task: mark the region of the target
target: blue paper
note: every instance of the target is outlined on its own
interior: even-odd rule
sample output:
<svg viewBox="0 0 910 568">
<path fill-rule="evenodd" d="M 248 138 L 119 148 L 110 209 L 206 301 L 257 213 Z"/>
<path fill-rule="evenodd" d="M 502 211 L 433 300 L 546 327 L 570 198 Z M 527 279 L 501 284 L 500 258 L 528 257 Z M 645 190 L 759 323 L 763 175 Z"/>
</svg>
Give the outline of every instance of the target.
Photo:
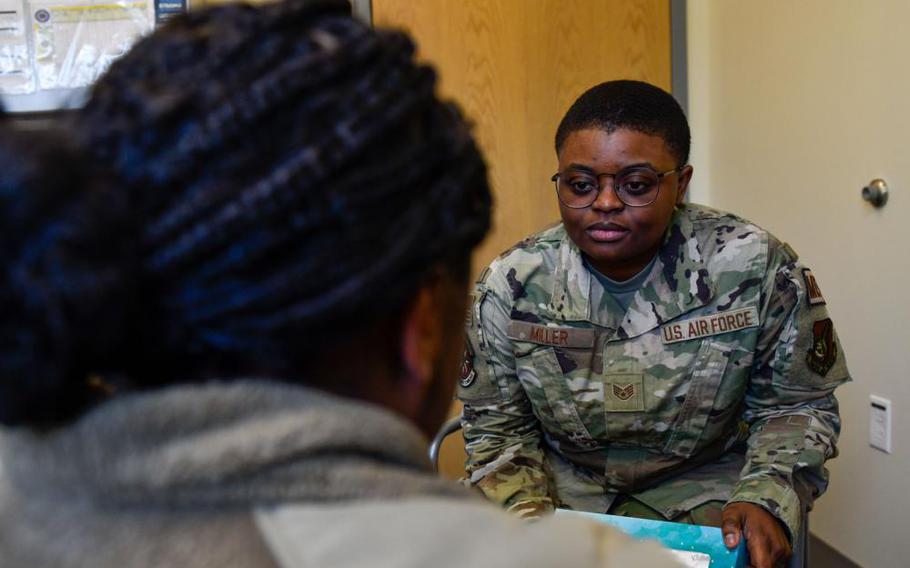
<svg viewBox="0 0 910 568">
<path fill-rule="evenodd" d="M 559 509 L 556 514 L 567 516 L 581 516 L 612 526 L 637 539 L 652 539 L 673 550 L 705 554 L 710 557 L 710 568 L 741 568 L 747 566 L 747 554 L 743 540 L 736 549 L 730 550 L 724 545 L 722 532 L 719 528 L 611 515 L 563 510 Z"/>
</svg>

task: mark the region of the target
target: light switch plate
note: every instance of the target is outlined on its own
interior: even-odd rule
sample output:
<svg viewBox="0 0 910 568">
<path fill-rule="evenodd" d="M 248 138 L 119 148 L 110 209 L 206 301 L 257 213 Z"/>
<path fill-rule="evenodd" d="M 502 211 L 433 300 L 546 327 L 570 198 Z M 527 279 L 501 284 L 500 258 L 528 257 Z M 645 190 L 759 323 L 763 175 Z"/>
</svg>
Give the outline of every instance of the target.
<svg viewBox="0 0 910 568">
<path fill-rule="evenodd" d="M 873 395 L 870 395 L 870 419 L 869 442 L 871 446 L 884 452 L 891 453 L 891 400 Z"/>
</svg>

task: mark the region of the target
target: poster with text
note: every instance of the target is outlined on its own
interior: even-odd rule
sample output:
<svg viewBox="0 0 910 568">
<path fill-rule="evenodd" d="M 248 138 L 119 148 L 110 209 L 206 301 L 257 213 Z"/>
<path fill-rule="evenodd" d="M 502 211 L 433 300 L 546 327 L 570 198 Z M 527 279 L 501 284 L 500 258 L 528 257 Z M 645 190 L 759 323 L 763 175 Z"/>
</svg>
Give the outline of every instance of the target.
<svg viewBox="0 0 910 568">
<path fill-rule="evenodd" d="M 0 94 L 20 94 L 33 92 L 35 88 L 34 75 L 32 71 L 31 60 L 27 32 L 25 7 L 22 0 L 0 0 Z"/>
<path fill-rule="evenodd" d="M 47 0 L 29 3 L 33 31 L 35 71 L 38 89 L 55 89 L 81 87 L 92 84 L 108 67 L 113 61 L 127 52 L 139 37 L 151 31 L 154 26 L 154 12 L 149 0 L 112 2 L 102 1 Z"/>
</svg>

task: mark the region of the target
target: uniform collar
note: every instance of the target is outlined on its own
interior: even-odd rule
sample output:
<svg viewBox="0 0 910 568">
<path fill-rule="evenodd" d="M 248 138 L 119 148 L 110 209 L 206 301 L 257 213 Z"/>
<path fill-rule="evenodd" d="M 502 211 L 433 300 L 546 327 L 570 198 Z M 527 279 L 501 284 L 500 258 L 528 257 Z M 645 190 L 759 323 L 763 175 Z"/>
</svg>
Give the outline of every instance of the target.
<svg viewBox="0 0 910 568">
<path fill-rule="evenodd" d="M 616 333 L 617 338 L 635 337 L 653 329 L 685 313 L 706 305 L 714 295 L 714 285 L 707 270 L 691 217 L 691 211 L 686 207 L 675 210 L 658 257 L 646 280 L 636 294 Z M 585 266 L 581 252 L 567 234 L 564 234 L 554 280 L 554 286 L 547 309 L 553 318 L 566 321 L 586 321 L 607 328 L 615 328 L 618 317 L 602 308 L 605 291 L 600 283 Z"/>
</svg>

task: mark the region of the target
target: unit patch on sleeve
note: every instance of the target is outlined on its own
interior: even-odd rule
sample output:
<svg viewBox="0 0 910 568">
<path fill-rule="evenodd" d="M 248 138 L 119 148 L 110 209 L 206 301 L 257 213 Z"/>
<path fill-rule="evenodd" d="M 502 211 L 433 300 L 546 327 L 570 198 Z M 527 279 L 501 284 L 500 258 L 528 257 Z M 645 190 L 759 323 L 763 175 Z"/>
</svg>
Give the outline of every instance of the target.
<svg viewBox="0 0 910 568">
<path fill-rule="evenodd" d="M 759 326 L 758 310 L 755 306 L 743 308 L 676 322 L 665 325 L 661 328 L 662 343 L 667 344 L 721 334 Z"/>
<path fill-rule="evenodd" d="M 476 372 L 473 366 L 473 354 L 469 342 L 465 347 L 461 370 L 460 383 L 461 387 L 466 388 L 470 387 L 474 383 L 476 376 Z"/>
<path fill-rule="evenodd" d="M 807 366 L 814 372 L 824 377 L 837 360 L 837 347 L 834 337 L 834 330 L 832 320 L 828 318 L 813 322 L 813 340 L 806 357 Z"/>
<path fill-rule="evenodd" d="M 821 305 L 826 304 L 825 300 L 815 278 L 810 269 L 804 267 L 803 271 L 803 275 L 805 283 L 807 296 L 807 300 L 810 305 Z"/>
</svg>

